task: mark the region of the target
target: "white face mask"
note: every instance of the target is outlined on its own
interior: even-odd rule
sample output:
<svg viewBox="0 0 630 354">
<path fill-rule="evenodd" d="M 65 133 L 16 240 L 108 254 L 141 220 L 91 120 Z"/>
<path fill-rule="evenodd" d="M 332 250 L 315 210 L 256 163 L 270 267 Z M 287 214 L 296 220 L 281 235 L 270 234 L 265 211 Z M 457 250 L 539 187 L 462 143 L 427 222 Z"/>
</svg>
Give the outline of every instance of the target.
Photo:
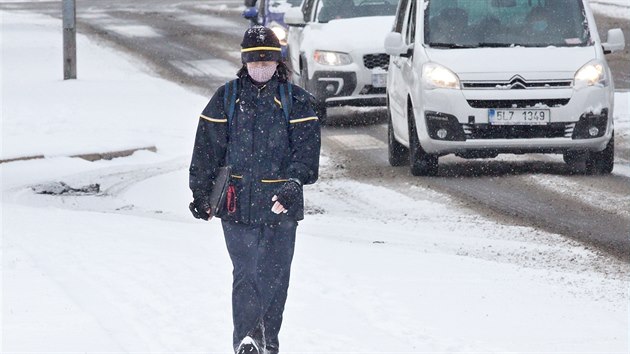
<svg viewBox="0 0 630 354">
<path fill-rule="evenodd" d="M 248 72 L 251 78 L 255 81 L 259 83 L 263 83 L 269 81 L 272 77 L 276 71 L 277 65 L 269 65 L 271 66 L 248 67 Z"/>
</svg>

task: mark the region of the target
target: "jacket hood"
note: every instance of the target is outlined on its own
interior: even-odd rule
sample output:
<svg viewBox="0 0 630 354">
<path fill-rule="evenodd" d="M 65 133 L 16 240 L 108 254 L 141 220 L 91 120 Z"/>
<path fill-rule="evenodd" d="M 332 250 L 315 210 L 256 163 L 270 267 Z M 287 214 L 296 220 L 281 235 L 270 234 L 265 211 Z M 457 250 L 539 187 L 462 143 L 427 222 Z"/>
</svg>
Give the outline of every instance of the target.
<svg viewBox="0 0 630 354">
<path fill-rule="evenodd" d="M 372 17 L 361 17 L 345 19 L 338 19 L 332 20 L 327 23 L 318 23 L 314 24 L 309 27 L 309 32 L 304 35 L 309 37 L 303 43 L 310 43 L 309 46 L 312 50 L 326 50 L 344 52 L 350 52 L 355 48 L 373 48 L 378 51 L 384 52 L 384 41 L 387 34 L 391 30 L 395 16 L 374 16 Z"/>
<path fill-rule="evenodd" d="M 443 65 L 453 71 L 463 80 L 508 80 L 515 75 L 519 75 L 525 79 L 573 79 L 575 72 L 588 62 L 596 58 L 597 54 L 593 46 L 588 47 L 555 47 L 533 48 L 529 47 L 493 48 L 447 49 L 441 49 L 427 48 L 426 52 L 430 61 Z"/>
</svg>

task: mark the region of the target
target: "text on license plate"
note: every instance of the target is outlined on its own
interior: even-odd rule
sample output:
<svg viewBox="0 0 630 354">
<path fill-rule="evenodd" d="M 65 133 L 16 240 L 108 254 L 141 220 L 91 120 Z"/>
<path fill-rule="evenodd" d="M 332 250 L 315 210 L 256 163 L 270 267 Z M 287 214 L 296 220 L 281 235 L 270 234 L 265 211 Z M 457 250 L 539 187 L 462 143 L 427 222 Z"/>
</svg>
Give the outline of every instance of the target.
<svg viewBox="0 0 630 354">
<path fill-rule="evenodd" d="M 375 87 L 386 87 L 387 83 L 387 73 L 372 73 L 372 86 Z"/>
<path fill-rule="evenodd" d="M 488 116 L 490 124 L 497 125 L 547 125 L 550 121 L 550 110 L 546 109 L 488 109 Z"/>
</svg>

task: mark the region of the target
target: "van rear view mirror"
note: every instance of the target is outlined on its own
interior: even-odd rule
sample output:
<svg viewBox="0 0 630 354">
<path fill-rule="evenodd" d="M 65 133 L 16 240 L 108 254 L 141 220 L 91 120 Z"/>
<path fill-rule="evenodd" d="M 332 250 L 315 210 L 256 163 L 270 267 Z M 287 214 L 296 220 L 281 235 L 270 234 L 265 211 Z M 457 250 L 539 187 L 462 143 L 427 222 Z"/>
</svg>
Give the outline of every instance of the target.
<svg viewBox="0 0 630 354">
<path fill-rule="evenodd" d="M 393 56 L 408 56 L 409 52 L 410 46 L 404 43 L 401 33 L 395 32 L 391 32 L 386 35 L 384 44 L 386 53 Z"/>
<path fill-rule="evenodd" d="M 625 47 L 625 37 L 621 29 L 617 28 L 608 30 L 607 38 L 607 42 L 601 44 L 603 48 L 605 54 L 608 54 L 623 50 Z"/>
<path fill-rule="evenodd" d="M 285 12 L 284 17 L 284 21 L 287 25 L 292 26 L 296 26 L 301 27 L 305 26 L 305 22 L 304 15 L 299 7 L 292 7 Z"/>
</svg>

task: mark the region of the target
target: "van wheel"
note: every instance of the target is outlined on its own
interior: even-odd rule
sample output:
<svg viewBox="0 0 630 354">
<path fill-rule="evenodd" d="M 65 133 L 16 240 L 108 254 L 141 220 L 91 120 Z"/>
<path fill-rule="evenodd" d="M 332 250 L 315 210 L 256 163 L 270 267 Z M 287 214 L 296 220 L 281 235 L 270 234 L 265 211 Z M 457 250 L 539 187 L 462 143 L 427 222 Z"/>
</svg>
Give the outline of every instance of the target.
<svg viewBox="0 0 630 354">
<path fill-rule="evenodd" d="M 388 107 L 387 113 L 388 119 L 388 159 L 391 166 L 403 166 L 409 164 L 409 149 L 408 149 L 397 141 L 395 138 L 393 130 L 393 125 L 390 112 Z"/>
<path fill-rule="evenodd" d="M 586 168 L 586 174 L 592 175 L 595 174 L 610 174 L 614 167 L 614 131 L 613 134 L 606 147 L 603 151 L 599 152 L 589 152 L 586 156 L 585 166 Z"/>
<path fill-rule="evenodd" d="M 414 116 L 410 109 L 409 116 L 409 161 L 411 174 L 415 176 L 436 176 L 438 172 L 438 156 L 436 155 L 426 153 L 420 144 L 416 127 Z"/>
<path fill-rule="evenodd" d="M 574 167 L 583 162 L 584 162 L 588 153 L 584 151 L 568 151 L 564 153 L 563 154 L 563 159 L 566 164 L 572 167 Z"/>
</svg>

